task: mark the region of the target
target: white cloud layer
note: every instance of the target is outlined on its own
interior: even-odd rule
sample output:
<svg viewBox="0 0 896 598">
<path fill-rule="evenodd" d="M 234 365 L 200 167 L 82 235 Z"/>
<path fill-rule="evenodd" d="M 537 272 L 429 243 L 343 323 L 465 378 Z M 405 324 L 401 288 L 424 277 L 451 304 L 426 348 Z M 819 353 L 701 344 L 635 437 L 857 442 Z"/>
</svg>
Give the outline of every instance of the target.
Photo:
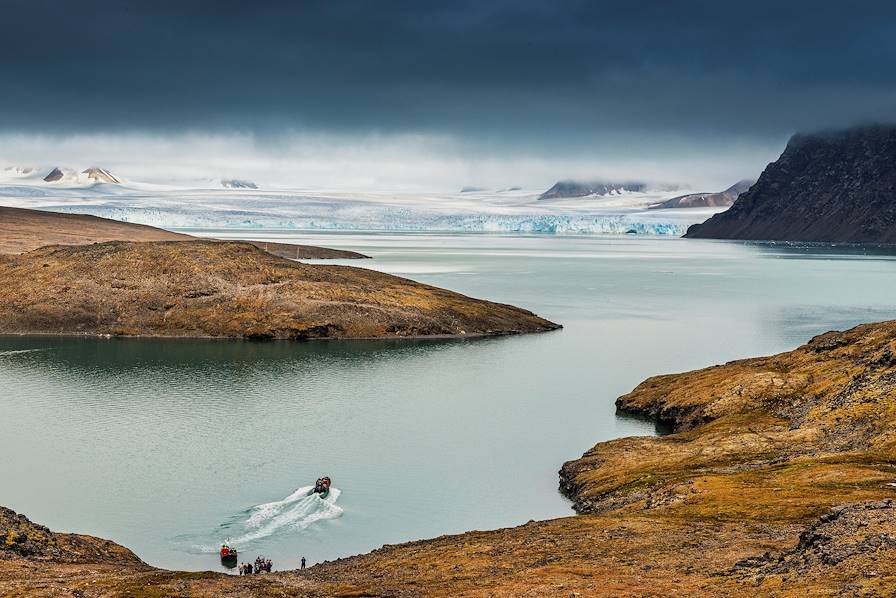
<svg viewBox="0 0 896 598">
<path fill-rule="evenodd" d="M 128 180 L 189 185 L 224 178 L 248 179 L 266 187 L 306 188 L 357 191 L 455 191 L 464 185 L 496 189 L 518 186 L 534 190 L 545 189 L 558 179 L 603 180 L 628 180 L 677 184 L 687 189 L 718 190 L 742 178 L 754 178 L 782 151 L 784 140 L 774 143 L 745 139 L 706 142 L 672 139 L 641 143 L 639 147 L 605 138 L 593 147 L 562 152 L 504 146 L 499 143 L 483 145 L 448 136 L 407 134 L 343 136 L 330 134 L 295 133 L 263 138 L 248 134 L 208 134 L 187 132 L 175 135 L 129 133 L 54 135 L 0 134 L 0 166 L 62 167 L 79 168 L 99 165 Z"/>
</svg>

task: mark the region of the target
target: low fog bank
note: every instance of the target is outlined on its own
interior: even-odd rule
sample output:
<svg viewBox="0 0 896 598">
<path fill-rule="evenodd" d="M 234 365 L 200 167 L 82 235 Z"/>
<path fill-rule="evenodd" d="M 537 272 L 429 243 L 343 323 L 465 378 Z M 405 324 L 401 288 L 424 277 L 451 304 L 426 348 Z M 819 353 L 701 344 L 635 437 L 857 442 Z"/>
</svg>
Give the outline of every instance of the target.
<svg viewBox="0 0 896 598">
<path fill-rule="evenodd" d="M 42 171 L 58 167 L 80 169 L 99 165 L 130 181 L 203 187 L 232 179 L 253 181 L 266 188 L 307 188 L 358 191 L 456 192 L 464 187 L 498 190 L 518 187 L 538 193 L 559 180 L 630 180 L 702 191 L 720 190 L 740 179 L 754 177 L 781 152 L 786 138 L 773 142 L 748 139 L 701 140 L 657 137 L 635 144 L 611 138 L 598 139 L 589 149 L 571 148 L 567 153 L 506 145 L 499 140 L 475 143 L 448 136 L 401 134 L 338 135 L 334 134 L 287 133 L 273 137 L 244 133 L 216 133 L 186 132 L 181 134 L 131 133 L 50 135 L 0 133 L 0 175 L 8 168 L 29 167 Z"/>
</svg>

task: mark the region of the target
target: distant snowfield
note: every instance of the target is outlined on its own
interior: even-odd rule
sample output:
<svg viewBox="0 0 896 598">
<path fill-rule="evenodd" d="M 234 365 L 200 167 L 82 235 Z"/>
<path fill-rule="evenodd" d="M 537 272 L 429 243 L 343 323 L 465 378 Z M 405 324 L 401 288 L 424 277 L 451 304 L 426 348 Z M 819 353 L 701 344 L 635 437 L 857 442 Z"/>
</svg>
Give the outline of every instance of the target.
<svg viewBox="0 0 896 598">
<path fill-rule="evenodd" d="M 538 192 L 523 191 L 440 194 L 398 193 L 350 193 L 311 189 L 251 189 L 191 188 L 130 182 L 119 185 L 81 181 L 46 183 L 32 174 L 26 175 L 0 170 L 0 205 L 86 214 L 165 228 L 239 228 L 352 231 L 531 233 L 576 234 L 622 234 L 683 235 L 689 225 L 702 221 L 725 208 L 647 210 L 648 206 L 684 192 L 626 193 L 610 196 L 538 201 Z"/>
</svg>

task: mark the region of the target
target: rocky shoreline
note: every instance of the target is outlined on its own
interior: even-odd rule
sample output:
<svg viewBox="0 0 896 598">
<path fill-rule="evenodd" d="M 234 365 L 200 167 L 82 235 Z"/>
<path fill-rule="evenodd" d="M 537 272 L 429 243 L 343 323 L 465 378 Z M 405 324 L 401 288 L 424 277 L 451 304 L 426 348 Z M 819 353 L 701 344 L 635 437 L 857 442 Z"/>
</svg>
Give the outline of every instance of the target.
<svg viewBox="0 0 896 598">
<path fill-rule="evenodd" d="M 27 554 L 9 543 L 10 519 L 22 529 L 23 517 L 0 510 L 0 572 L 0 595 L 52 595 L 79 590 L 81 596 L 540 596 L 638 596 L 653 595 L 726 596 L 738 593 L 768 596 L 837 595 L 886 596 L 896 587 L 896 394 L 896 322 L 883 322 L 820 335 L 796 350 L 772 356 L 742 360 L 687 373 L 652 377 L 618 400 L 620 410 L 675 422 L 675 433 L 659 437 L 631 437 L 601 443 L 561 468 L 561 488 L 571 496 L 580 515 L 486 532 L 477 531 L 392 546 L 309 568 L 244 579 L 213 573 L 166 572 L 145 566 L 107 542 L 100 551 L 65 552 L 65 546 L 104 543 L 96 538 L 74 542 L 40 528 Z"/>
</svg>

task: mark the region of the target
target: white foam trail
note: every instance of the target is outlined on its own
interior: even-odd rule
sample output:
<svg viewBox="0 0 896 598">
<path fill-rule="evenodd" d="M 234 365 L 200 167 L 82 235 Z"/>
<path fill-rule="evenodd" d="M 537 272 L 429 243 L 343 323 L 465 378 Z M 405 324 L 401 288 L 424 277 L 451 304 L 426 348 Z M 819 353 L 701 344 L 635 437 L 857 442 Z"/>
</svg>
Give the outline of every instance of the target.
<svg viewBox="0 0 896 598">
<path fill-rule="evenodd" d="M 11 350 L 4 351 L 0 351 L 0 356 L 8 356 L 28 353 L 42 351 L 43 349 L 34 348 L 36 349 Z"/>
<path fill-rule="evenodd" d="M 285 530 L 301 531 L 317 521 L 336 518 L 343 514 L 343 509 L 335 504 L 341 492 L 338 488 L 331 488 L 329 495 L 324 499 L 312 492 L 314 486 L 305 486 L 298 489 L 284 499 L 255 506 L 248 510 L 249 518 L 244 522 L 244 533 L 229 539 L 230 543 L 237 546 L 268 537 Z"/>
</svg>

